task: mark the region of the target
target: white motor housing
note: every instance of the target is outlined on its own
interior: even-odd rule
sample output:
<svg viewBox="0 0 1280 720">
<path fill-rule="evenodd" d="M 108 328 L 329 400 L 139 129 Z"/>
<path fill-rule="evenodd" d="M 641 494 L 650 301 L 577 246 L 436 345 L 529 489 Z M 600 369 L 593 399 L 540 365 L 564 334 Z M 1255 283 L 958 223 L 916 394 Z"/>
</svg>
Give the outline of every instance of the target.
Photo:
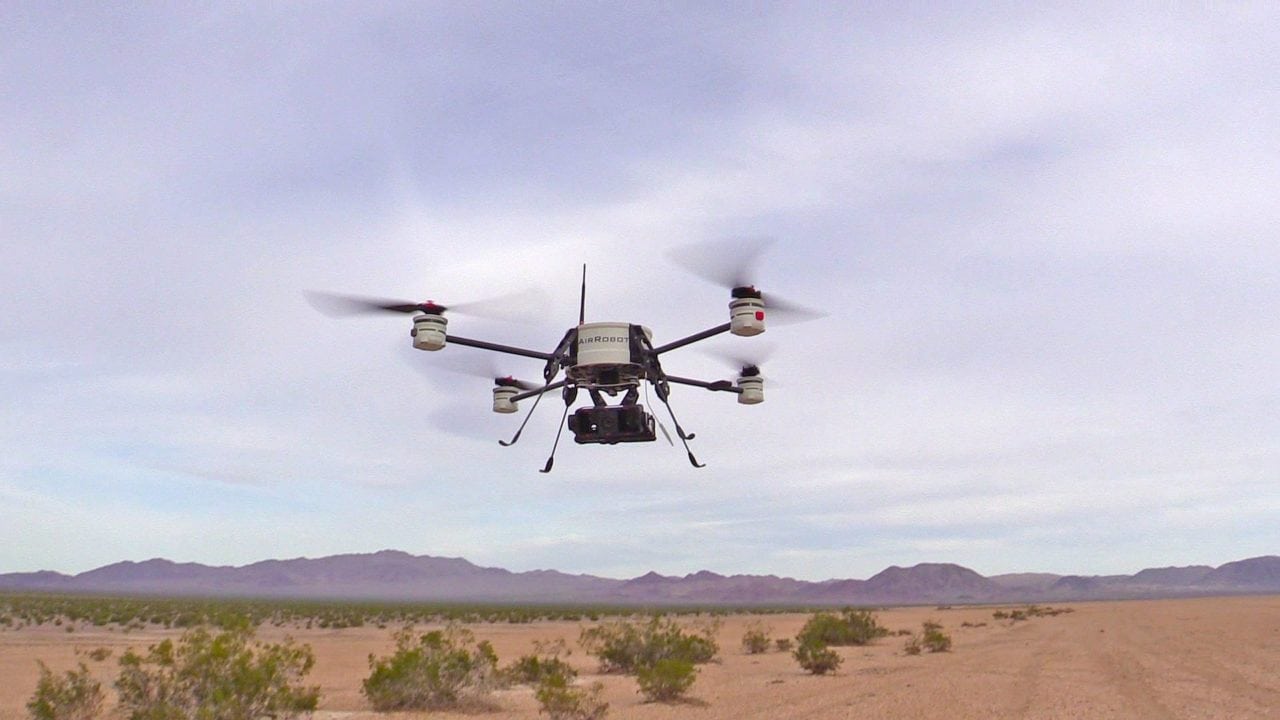
<svg viewBox="0 0 1280 720">
<path fill-rule="evenodd" d="M 509 414 L 517 412 L 518 408 L 516 402 L 511 399 L 521 391 L 516 387 L 499 385 L 493 388 L 493 412 L 498 413 Z"/>
<path fill-rule="evenodd" d="M 730 333 L 740 336 L 753 336 L 765 332 L 765 305 L 761 298 L 751 297 L 733 298 L 729 304 L 731 323 Z"/>
<path fill-rule="evenodd" d="M 757 375 L 753 376 L 745 376 L 739 377 L 736 383 L 741 392 L 738 395 L 738 403 L 743 404 L 758 404 L 764 402 L 763 383 L 763 378 Z"/>
<path fill-rule="evenodd" d="M 420 350 L 431 351 L 436 351 L 445 347 L 447 339 L 447 320 L 440 314 L 424 314 L 414 317 L 414 327 L 411 332 L 414 347 Z"/>
</svg>

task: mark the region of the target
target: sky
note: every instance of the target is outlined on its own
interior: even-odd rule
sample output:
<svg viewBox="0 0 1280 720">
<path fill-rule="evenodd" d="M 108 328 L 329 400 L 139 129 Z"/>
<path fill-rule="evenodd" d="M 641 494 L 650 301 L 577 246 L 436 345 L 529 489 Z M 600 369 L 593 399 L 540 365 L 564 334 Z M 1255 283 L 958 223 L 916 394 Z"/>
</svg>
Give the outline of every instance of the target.
<svg viewBox="0 0 1280 720">
<path fill-rule="evenodd" d="M 1280 553 L 1280 54 L 1280 7 L 1273 3 L 1080 3 L 1056 10 L 1033 3 L 16 3 L 0 22 L 0 572 L 81 572 L 111 562 L 159 557 L 217 565 L 395 549 L 520 570 L 543 568 L 616 577 L 707 570 L 815 579 L 867 577 L 888 566 L 951 561 L 982 572 L 1122 573 Z M 542 363 L 453 345 L 436 354 L 412 350 L 407 316 L 332 319 L 307 304 L 307 290 L 458 303 L 536 289 L 514 320 L 449 315 L 451 333 L 549 351 L 576 319 L 581 264 L 588 265 L 587 320 L 643 323 L 658 345 L 726 322 L 728 294 L 670 260 L 689 244 L 722 243 L 727 266 L 756 238 L 773 241 L 754 266 L 753 283 L 827 315 L 750 338 L 723 336 L 663 356 L 668 373 L 713 379 L 735 376 L 723 355 L 765 360 L 766 402 L 743 407 L 729 394 L 677 386 L 670 399 L 704 469 L 692 469 L 678 445 L 578 446 L 562 437 L 553 473 L 541 474 L 564 404 L 548 397 L 515 447 L 499 447 L 524 417 L 490 413 L 490 381 L 459 370 L 537 377 Z"/>
</svg>

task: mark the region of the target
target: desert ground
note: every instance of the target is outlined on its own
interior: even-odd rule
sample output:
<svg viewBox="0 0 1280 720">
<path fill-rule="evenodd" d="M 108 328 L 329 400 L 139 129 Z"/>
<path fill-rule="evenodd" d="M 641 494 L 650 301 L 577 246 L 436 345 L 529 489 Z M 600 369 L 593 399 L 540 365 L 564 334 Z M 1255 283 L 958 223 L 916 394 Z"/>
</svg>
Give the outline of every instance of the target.
<svg viewBox="0 0 1280 720">
<path fill-rule="evenodd" d="M 951 652 L 910 656 L 903 652 L 903 637 L 886 637 L 867 647 L 839 648 L 845 662 L 835 676 L 807 676 L 786 652 L 746 655 L 739 644 L 748 621 L 763 619 L 774 637 L 794 637 L 808 615 L 728 616 L 719 631 L 720 660 L 703 667 L 687 701 L 675 704 L 643 703 L 632 677 L 596 674 L 595 661 L 576 647 L 580 623 L 484 624 L 470 626 L 479 639 L 491 640 L 503 664 L 532 651 L 533 641 L 563 638 L 575 649 L 569 660 L 582 671 L 581 682 L 603 681 L 612 718 L 691 718 L 707 720 L 763 718 L 1062 719 L 1280 718 L 1280 596 L 1066 604 L 1074 612 L 1013 623 L 991 617 L 996 606 L 940 608 L 897 608 L 878 611 L 881 623 L 891 629 L 918 629 L 925 619 L 940 622 L 955 641 Z M 0 631 L 0 720 L 22 719 L 38 676 L 37 659 L 59 672 L 84 660 L 109 688 L 120 652 L 131 646 L 140 650 L 174 631 L 114 631 L 44 626 Z M 371 711 L 360 692 L 360 682 L 368 673 L 368 654 L 389 654 L 392 629 L 361 628 L 337 630 L 292 630 L 287 633 L 313 647 L 318 662 L 307 684 L 320 684 L 323 694 L 316 720 L 369 720 L 389 717 Z M 429 713 L 430 718 L 534 719 L 540 716 L 531 689 L 521 686 L 495 693 L 496 710 L 463 714 Z M 106 661 L 92 662 L 85 653 L 100 646 L 114 650 Z M 278 640 L 287 631 L 268 627 L 258 633 L 261 639 Z M 428 714 L 395 714 L 396 720 Z"/>
</svg>

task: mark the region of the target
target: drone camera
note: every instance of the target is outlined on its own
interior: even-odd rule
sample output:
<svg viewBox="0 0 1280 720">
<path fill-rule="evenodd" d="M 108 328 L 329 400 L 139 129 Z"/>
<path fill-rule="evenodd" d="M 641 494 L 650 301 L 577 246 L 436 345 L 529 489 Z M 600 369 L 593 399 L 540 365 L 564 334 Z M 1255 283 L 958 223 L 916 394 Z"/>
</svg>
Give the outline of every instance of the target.
<svg viewBox="0 0 1280 720">
<path fill-rule="evenodd" d="M 576 443 L 581 444 L 597 443 L 602 444 L 613 444 L 625 442 L 643 442 L 652 441 L 656 439 L 654 419 L 640 405 L 605 406 L 601 407 L 594 406 L 578 408 L 568 419 L 568 427 L 574 434 Z"/>
</svg>

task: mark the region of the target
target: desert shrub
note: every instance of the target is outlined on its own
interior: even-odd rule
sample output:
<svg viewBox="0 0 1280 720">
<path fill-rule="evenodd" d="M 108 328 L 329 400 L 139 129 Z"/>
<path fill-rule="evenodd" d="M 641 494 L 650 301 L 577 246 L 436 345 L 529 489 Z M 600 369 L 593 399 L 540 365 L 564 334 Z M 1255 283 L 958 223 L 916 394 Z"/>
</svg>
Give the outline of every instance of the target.
<svg viewBox="0 0 1280 720">
<path fill-rule="evenodd" d="M 521 657 L 508 666 L 502 669 L 501 673 L 503 680 L 511 683 L 531 685 L 536 685 L 545 677 L 549 675 L 561 675 L 567 678 L 571 679 L 577 676 L 577 671 L 566 662 L 558 657 L 544 657 L 534 654 L 529 654 Z"/>
<path fill-rule="evenodd" d="M 810 637 L 799 640 L 793 655 L 801 667 L 812 674 L 823 675 L 837 670 L 843 660 L 838 654 L 819 639 Z"/>
<path fill-rule="evenodd" d="M 180 628 L 186 628 L 198 626 L 204 620 L 203 616 L 192 611 L 186 611 L 178 614 L 172 621 L 172 626 Z"/>
<path fill-rule="evenodd" d="M 1041 606 L 1033 604 L 1027 607 L 1024 611 L 1026 615 L 1034 617 L 1055 616 L 1061 614 L 1074 612 L 1074 608 L 1054 608 L 1050 606 Z"/>
<path fill-rule="evenodd" d="M 759 621 L 754 621 L 749 623 L 742 639 L 742 644 L 744 651 L 748 654 L 759 654 L 767 652 L 772 643 L 769 636 L 770 629 Z"/>
<path fill-rule="evenodd" d="M 535 692 L 535 697 L 539 704 L 541 713 L 546 713 L 551 720 L 600 720 L 606 716 L 609 705 L 602 701 L 603 683 L 596 682 L 585 688 L 573 686 L 570 677 L 556 673 L 547 673 L 539 679 Z"/>
<path fill-rule="evenodd" d="M 675 659 L 694 664 L 710 662 L 719 650 L 714 638 L 715 625 L 703 628 L 701 632 L 688 632 L 673 620 L 654 616 L 646 623 L 632 622 L 621 620 L 584 629 L 580 636 L 580 643 L 590 655 L 597 658 L 602 672 L 636 673 L 640 668 L 651 667 L 660 660 Z"/>
<path fill-rule="evenodd" d="M 636 675 L 639 691 L 648 701 L 666 702 L 674 700 L 682 696 L 690 689 L 697 677 L 697 670 L 692 662 L 674 658 L 663 658 L 652 665 L 639 668 Z"/>
<path fill-rule="evenodd" d="M 722 623 L 718 618 L 705 622 L 695 621 L 691 628 L 683 628 L 673 619 L 663 619 L 656 616 L 644 627 L 645 653 L 640 667 L 651 666 L 661 660 L 668 659 L 680 660 L 692 664 L 702 664 L 712 662 L 720 648 L 714 638 Z"/>
<path fill-rule="evenodd" d="M 1033 605 L 1007 611 L 1001 610 L 993 611 L 992 618 L 998 620 L 1008 619 L 1013 622 L 1024 621 L 1034 617 L 1056 616 L 1061 614 L 1074 612 L 1073 608 L 1055 608 L 1048 606 Z"/>
<path fill-rule="evenodd" d="M 579 642 L 586 652 L 599 660 L 600 672 L 633 672 L 636 666 L 640 664 L 645 653 L 645 643 L 640 627 L 635 623 L 622 620 L 618 620 L 583 629 L 580 634 Z"/>
<path fill-rule="evenodd" d="M 512 683 L 538 685 L 544 677 L 555 674 L 571 679 L 577 676 L 577 671 L 559 656 L 570 654 L 563 638 L 551 643 L 535 641 L 535 653 L 522 656 L 501 671 L 502 679 Z"/>
<path fill-rule="evenodd" d="M 246 629 L 224 631 L 215 635 L 202 628 L 186 632 L 177 643 L 167 639 L 150 647 L 145 656 L 128 649 L 119 660 L 121 671 L 116 681 L 121 714 L 133 720 L 256 720 L 263 717 L 286 718 L 314 711 L 319 700 L 319 687 L 302 687 L 301 680 L 314 666 L 314 656 L 309 646 L 295 644 L 291 639 L 279 644 L 252 643 L 253 631 Z"/>
<path fill-rule="evenodd" d="M 495 686 L 497 657 L 488 641 L 476 643 L 471 632 L 452 624 L 445 629 L 418 635 L 409 626 L 395 634 L 396 648 L 392 656 L 380 658 L 369 655 L 371 674 L 362 682 L 362 691 L 376 711 L 440 709 L 454 707 L 487 695 Z"/>
<path fill-rule="evenodd" d="M 112 649 L 105 647 L 98 647 L 88 653 L 89 658 L 94 661 L 99 662 L 106 660 L 112 653 Z"/>
<path fill-rule="evenodd" d="M 80 662 L 77 670 L 68 670 L 61 676 L 56 675 L 40 662 L 40 676 L 35 691 L 26 706 L 32 720 L 91 720 L 100 714 L 105 698 L 101 684 L 92 678 L 86 665 Z"/>
<path fill-rule="evenodd" d="M 839 614 L 824 612 L 817 613 L 808 620 L 796 639 L 801 645 L 807 640 L 814 640 L 828 646 L 865 645 L 888 634 L 887 629 L 880 625 L 875 615 L 871 611 L 846 608 Z"/>
<path fill-rule="evenodd" d="M 942 625 L 938 623 L 930 621 L 925 621 L 923 625 L 924 634 L 921 642 L 925 649 L 932 653 L 949 651 L 951 647 L 952 641 L 951 637 L 942 631 Z"/>
<path fill-rule="evenodd" d="M 921 654 L 923 648 L 922 643 L 922 639 L 920 635 L 916 633 L 912 633 L 905 642 L 903 650 L 908 655 L 912 655 L 912 656 Z"/>
<path fill-rule="evenodd" d="M 787 652 L 791 650 L 794 642 L 789 638 L 776 638 L 775 643 L 776 649 L 781 652 Z"/>
</svg>

